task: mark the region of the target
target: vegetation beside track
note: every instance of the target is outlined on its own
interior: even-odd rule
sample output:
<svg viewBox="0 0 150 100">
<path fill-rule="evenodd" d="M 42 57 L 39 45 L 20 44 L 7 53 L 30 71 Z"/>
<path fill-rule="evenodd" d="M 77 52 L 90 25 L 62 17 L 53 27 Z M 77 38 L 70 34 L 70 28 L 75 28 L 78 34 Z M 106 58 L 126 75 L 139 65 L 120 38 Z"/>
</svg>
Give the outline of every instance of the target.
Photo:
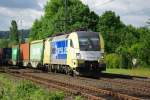
<svg viewBox="0 0 150 100">
<path fill-rule="evenodd" d="M 120 69 L 114 68 L 112 69 L 110 68 L 106 70 L 107 73 L 120 74 L 127 75 L 136 76 L 145 77 L 149 77 L 150 79 L 150 69 L 148 68 L 142 68 L 128 69 Z"/>
<path fill-rule="evenodd" d="M 0 100 L 64 100 L 65 96 L 63 92 L 57 92 L 45 90 L 29 81 L 24 80 L 20 80 L 9 78 L 12 76 L 8 76 L 10 75 L 0 73 Z"/>
</svg>

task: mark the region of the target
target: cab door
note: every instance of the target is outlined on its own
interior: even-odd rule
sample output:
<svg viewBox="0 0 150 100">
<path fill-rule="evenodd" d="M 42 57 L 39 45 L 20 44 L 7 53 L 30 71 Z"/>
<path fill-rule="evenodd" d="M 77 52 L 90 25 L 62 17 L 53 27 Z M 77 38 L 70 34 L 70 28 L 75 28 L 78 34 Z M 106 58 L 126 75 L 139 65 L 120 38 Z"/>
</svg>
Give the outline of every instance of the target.
<svg viewBox="0 0 150 100">
<path fill-rule="evenodd" d="M 74 63 L 76 58 L 75 55 L 76 54 L 75 51 L 74 44 L 72 39 L 69 39 L 68 44 L 69 44 L 68 47 L 67 54 L 68 52 L 67 59 L 67 64 L 72 68 L 76 67 L 74 65 Z"/>
<path fill-rule="evenodd" d="M 68 65 L 73 69 L 77 67 L 78 67 L 78 62 L 76 57 L 76 53 L 79 52 L 79 48 L 78 37 L 76 33 L 71 33 L 69 37 L 68 38 L 68 43 L 67 56 L 67 65 Z"/>
</svg>

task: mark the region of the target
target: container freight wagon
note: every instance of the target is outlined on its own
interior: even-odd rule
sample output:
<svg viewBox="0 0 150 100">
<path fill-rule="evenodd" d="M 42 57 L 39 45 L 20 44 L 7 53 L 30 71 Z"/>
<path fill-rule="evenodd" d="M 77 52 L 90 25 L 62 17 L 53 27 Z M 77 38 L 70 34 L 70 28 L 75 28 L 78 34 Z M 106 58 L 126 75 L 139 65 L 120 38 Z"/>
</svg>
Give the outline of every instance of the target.
<svg viewBox="0 0 150 100">
<path fill-rule="evenodd" d="M 28 66 L 29 62 L 29 48 L 30 50 L 29 45 L 30 47 L 29 43 L 23 43 L 25 44 L 20 44 L 20 59 L 21 65 L 25 67 L 26 66 Z"/>
<path fill-rule="evenodd" d="M 34 41 L 30 43 L 30 63 L 33 68 L 37 68 L 42 66 L 43 62 L 43 58 L 44 44 L 44 40 L 36 40 L 38 41 Z"/>
<path fill-rule="evenodd" d="M 43 62 L 46 68 L 51 70 L 54 71 L 62 71 L 66 73 L 70 72 L 74 74 L 77 74 L 85 72 L 87 73 L 88 72 L 90 73 L 95 72 L 93 73 L 102 71 L 106 69 L 106 66 L 103 59 L 105 58 L 103 57 L 104 51 L 104 43 L 102 38 L 100 34 L 96 32 L 92 32 L 81 31 L 77 32 L 73 32 L 69 34 L 52 37 L 48 39 L 45 41 L 44 60 Z"/>
<path fill-rule="evenodd" d="M 14 45 L 16 46 L 12 46 L 12 64 L 15 65 L 20 65 L 20 50 L 19 45 Z"/>
<path fill-rule="evenodd" d="M 1 61 L 2 65 L 8 65 L 12 64 L 12 60 L 11 62 L 12 56 L 12 48 L 3 48 L 2 51 L 2 63 Z"/>
</svg>

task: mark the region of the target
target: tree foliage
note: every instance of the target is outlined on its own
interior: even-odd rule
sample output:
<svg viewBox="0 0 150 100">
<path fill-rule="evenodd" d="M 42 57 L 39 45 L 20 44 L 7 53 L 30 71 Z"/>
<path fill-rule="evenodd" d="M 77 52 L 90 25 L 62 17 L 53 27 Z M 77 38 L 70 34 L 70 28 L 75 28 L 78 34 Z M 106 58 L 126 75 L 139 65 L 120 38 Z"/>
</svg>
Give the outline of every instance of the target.
<svg viewBox="0 0 150 100">
<path fill-rule="evenodd" d="M 114 12 L 110 11 L 106 11 L 99 17 L 99 21 L 97 25 L 97 31 L 101 32 L 103 34 L 105 42 L 105 49 L 107 53 L 116 53 L 120 55 L 121 57 L 121 66 L 124 68 L 131 68 L 129 67 L 133 66 L 132 61 L 132 59 L 136 59 L 138 60 L 138 64 L 142 65 L 143 63 L 149 65 L 150 63 L 150 56 L 149 58 L 150 50 L 150 29 L 146 28 L 136 28 L 131 25 L 127 25 L 123 24 L 120 20 L 120 17 L 115 14 Z"/>
<path fill-rule="evenodd" d="M 112 53 L 113 54 L 108 54 L 106 57 L 106 61 L 108 69 L 109 68 L 120 68 L 121 58 L 118 54 Z"/>
<path fill-rule="evenodd" d="M 0 48 L 5 48 L 9 46 L 9 40 L 7 39 L 0 39 Z"/>
<path fill-rule="evenodd" d="M 150 25 L 150 19 L 148 19 L 147 24 Z"/>
<path fill-rule="evenodd" d="M 145 62 L 145 63 L 149 65 L 150 63 L 150 29 L 142 28 L 140 29 L 139 30 L 141 35 L 140 39 L 141 41 L 140 42 L 142 45 L 142 47 L 140 59 Z"/>
<path fill-rule="evenodd" d="M 67 18 L 66 20 L 64 11 L 65 13 L 64 1 L 62 0 L 52 0 L 48 1 L 44 9 L 45 10 L 44 15 L 39 20 L 35 20 L 34 25 L 33 23 L 32 30 L 30 35 L 30 39 L 32 40 L 41 39 L 51 35 L 55 33 L 61 32 L 65 32 L 65 20 L 67 24 L 66 26 L 67 28 L 67 32 L 70 32 L 80 28 L 86 28 L 90 30 L 96 31 L 96 26 L 99 18 L 98 17 L 94 12 L 90 11 L 88 6 L 81 4 L 83 3 L 79 0 L 68 0 L 67 5 Z"/>
<path fill-rule="evenodd" d="M 97 31 L 101 32 L 103 34 L 106 46 L 105 44 L 105 47 L 107 48 L 105 48 L 108 53 L 113 52 L 114 52 L 116 47 L 118 47 L 121 41 L 120 35 L 121 35 L 120 31 L 122 27 L 123 28 L 125 25 L 120 21 L 120 17 L 115 14 L 116 13 L 111 11 L 107 11 L 99 17 L 99 21 L 97 27 L 98 28 Z"/>
</svg>

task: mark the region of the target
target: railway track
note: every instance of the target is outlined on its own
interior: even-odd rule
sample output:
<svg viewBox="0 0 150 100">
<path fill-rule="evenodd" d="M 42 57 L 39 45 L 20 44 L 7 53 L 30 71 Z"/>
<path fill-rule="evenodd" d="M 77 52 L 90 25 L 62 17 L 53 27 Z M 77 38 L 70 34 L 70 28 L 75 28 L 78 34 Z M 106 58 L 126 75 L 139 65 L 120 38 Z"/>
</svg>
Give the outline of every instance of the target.
<svg viewBox="0 0 150 100">
<path fill-rule="evenodd" d="M 102 83 L 98 85 L 94 85 L 97 87 L 102 87 L 106 89 L 111 89 L 115 91 L 117 91 L 123 93 L 125 92 L 126 94 L 142 98 L 150 98 L 150 83 L 140 82 L 134 81 L 136 80 L 122 79 L 113 79 L 101 77 L 101 78 L 97 80 L 95 79 L 88 78 L 82 77 L 77 78 L 81 80 L 83 81 L 83 80 L 91 82 L 90 81 L 92 81 L 94 83 L 99 82 L 97 83 Z M 113 88 L 114 87 L 116 88 Z"/>
<path fill-rule="evenodd" d="M 140 92 L 138 93 L 149 95 L 150 97 L 150 83 L 140 82 L 138 82 L 134 80 L 119 79 L 102 78 L 100 78 L 101 83 L 102 81 L 110 84 L 115 85 L 119 87 L 126 87 L 128 90 L 133 91 Z"/>
<path fill-rule="evenodd" d="M 145 94 L 150 95 L 150 84 L 141 83 L 134 81 L 130 82 L 132 81 L 126 80 L 121 80 L 123 79 L 115 80 L 103 78 L 100 79 L 103 81 L 104 81 L 115 84 L 121 86 L 119 85 L 127 87 L 130 89 L 133 89 L 135 91 L 141 92 Z"/>
<path fill-rule="evenodd" d="M 150 78 L 145 77 L 133 76 L 126 75 L 116 74 L 106 73 L 102 73 L 102 76 L 106 78 L 112 79 L 115 78 L 122 79 L 131 80 L 139 83 L 140 82 L 147 84 L 150 84 Z"/>
<path fill-rule="evenodd" d="M 67 92 L 71 93 L 75 95 L 79 95 L 83 96 L 88 99 L 91 100 L 140 100 L 142 99 L 138 98 L 124 94 L 123 94 L 116 92 L 107 90 L 94 87 L 90 86 L 79 85 L 70 83 L 71 82 L 64 82 L 53 79 L 49 79 L 37 76 L 36 75 L 23 72 L 19 72 L 10 70 L 5 70 L 6 73 L 13 75 L 13 76 L 22 78 L 33 81 L 33 82 L 44 85 L 44 86 L 51 87 L 62 90 L 66 92 Z"/>
</svg>

